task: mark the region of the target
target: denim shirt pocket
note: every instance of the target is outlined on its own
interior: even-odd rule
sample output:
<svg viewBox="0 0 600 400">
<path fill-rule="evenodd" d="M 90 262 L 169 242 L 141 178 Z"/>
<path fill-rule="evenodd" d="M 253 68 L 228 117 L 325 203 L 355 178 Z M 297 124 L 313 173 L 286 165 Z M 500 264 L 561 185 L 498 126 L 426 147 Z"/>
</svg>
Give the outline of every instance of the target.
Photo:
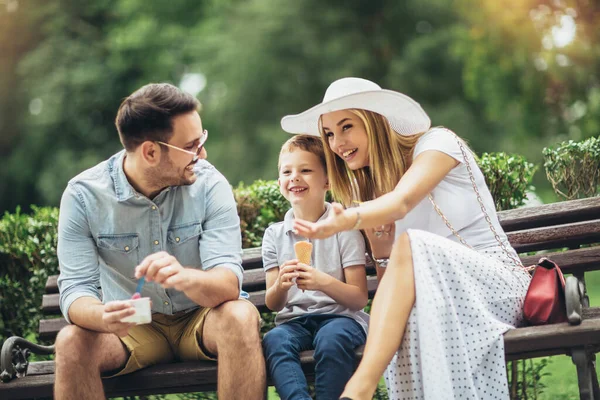
<svg viewBox="0 0 600 400">
<path fill-rule="evenodd" d="M 200 222 L 195 222 L 169 227 L 167 233 L 167 238 L 168 252 L 175 257 L 182 266 L 187 267 L 201 267 L 201 261 L 199 251 L 199 241 L 202 234 L 202 226 Z"/>
<path fill-rule="evenodd" d="M 130 278 L 135 278 L 135 267 L 140 263 L 139 256 L 139 235 L 135 233 L 127 234 L 99 234 L 97 238 L 97 243 L 99 255 L 102 259 L 109 267 Z"/>
</svg>

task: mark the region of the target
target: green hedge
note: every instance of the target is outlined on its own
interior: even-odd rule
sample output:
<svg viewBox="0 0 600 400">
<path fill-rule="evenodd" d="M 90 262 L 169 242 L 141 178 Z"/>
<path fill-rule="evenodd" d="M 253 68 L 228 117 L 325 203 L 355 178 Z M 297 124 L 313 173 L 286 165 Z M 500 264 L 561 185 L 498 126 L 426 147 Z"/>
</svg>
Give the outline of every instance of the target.
<svg viewBox="0 0 600 400">
<path fill-rule="evenodd" d="M 596 196 L 600 187 L 600 137 L 592 137 L 577 143 L 572 140 L 561 143 L 555 147 L 549 147 L 543 149 L 545 171 L 548 179 L 552 185 L 555 192 L 560 196 L 568 200 Z"/>
<path fill-rule="evenodd" d="M 36 332 L 41 314 L 40 307 L 47 277 L 58 273 L 58 261 L 56 255 L 56 228 L 58 220 L 58 209 L 33 207 L 31 215 L 22 214 L 19 209 L 13 214 L 6 213 L 0 221 L 0 313 L 2 317 L 0 328 L 0 342 L 12 335 L 28 335 Z"/>
<path fill-rule="evenodd" d="M 483 153 L 478 163 L 484 175 L 498 211 L 511 209 L 523 205 L 527 195 L 527 191 L 534 191 L 530 185 L 534 174 L 537 169 L 534 164 L 527 162 L 521 155 L 510 155 L 503 152 L 497 153 Z"/>
</svg>

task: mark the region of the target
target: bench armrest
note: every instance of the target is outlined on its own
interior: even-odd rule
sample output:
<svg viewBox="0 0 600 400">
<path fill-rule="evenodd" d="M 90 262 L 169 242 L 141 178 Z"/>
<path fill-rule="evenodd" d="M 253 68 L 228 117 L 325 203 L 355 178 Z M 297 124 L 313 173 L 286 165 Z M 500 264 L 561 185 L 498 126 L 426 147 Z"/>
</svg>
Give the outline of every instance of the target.
<svg viewBox="0 0 600 400">
<path fill-rule="evenodd" d="M 55 350 L 54 345 L 50 346 L 43 346 L 28 341 L 22 337 L 13 336 L 6 340 L 3 345 L 0 355 L 0 378 L 3 382 L 7 382 L 11 380 L 16 376 L 20 378 L 26 376 L 29 364 L 28 359 L 31 353 L 43 355 L 47 355 L 54 354 Z"/>
<path fill-rule="evenodd" d="M 575 276 L 567 276 L 565 283 L 565 289 L 566 311 L 569 324 L 574 325 L 579 325 L 582 320 L 582 309 L 584 305 L 585 291 L 585 284 Z"/>
</svg>

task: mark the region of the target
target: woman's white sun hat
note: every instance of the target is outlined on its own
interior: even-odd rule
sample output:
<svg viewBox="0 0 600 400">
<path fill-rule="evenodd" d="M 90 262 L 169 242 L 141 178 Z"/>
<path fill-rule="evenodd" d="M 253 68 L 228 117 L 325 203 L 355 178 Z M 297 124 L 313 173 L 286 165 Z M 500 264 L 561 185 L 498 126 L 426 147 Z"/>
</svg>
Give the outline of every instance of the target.
<svg viewBox="0 0 600 400">
<path fill-rule="evenodd" d="M 386 117 L 395 131 L 402 135 L 411 135 L 428 131 L 431 125 L 431 120 L 418 103 L 411 98 L 398 92 L 383 89 L 375 83 L 365 79 L 349 77 L 334 81 L 328 88 L 321 103 L 299 114 L 282 117 L 281 123 L 282 129 L 289 133 L 298 134 L 302 133 L 319 136 L 318 122 L 321 115 L 331 112 L 348 109 L 362 109 L 372 111 Z"/>
</svg>

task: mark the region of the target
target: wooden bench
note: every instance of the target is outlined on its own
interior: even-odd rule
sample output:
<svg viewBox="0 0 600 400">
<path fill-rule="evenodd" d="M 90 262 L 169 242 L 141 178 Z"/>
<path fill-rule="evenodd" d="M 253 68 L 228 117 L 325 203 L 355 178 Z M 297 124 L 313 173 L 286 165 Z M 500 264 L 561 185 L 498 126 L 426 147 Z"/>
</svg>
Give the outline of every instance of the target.
<svg viewBox="0 0 600 400">
<path fill-rule="evenodd" d="M 577 367 L 580 395 L 582 399 L 600 399 L 595 368 L 595 354 L 600 348 L 600 309 L 590 308 L 585 289 L 584 272 L 600 269 L 600 198 L 591 198 L 507 211 L 499 213 L 499 217 L 512 245 L 518 250 L 525 265 L 535 264 L 540 256 L 522 254 L 543 250 L 548 251 L 570 249 L 549 256 L 561 266 L 565 274 L 574 274 L 568 278 L 569 307 L 584 318 L 581 322 L 576 314 L 572 315 L 572 324 L 567 323 L 534 327 L 527 327 L 510 330 L 504 335 L 506 359 L 513 360 L 560 354 L 570 355 Z M 121 377 L 103 381 L 108 396 L 119 396 L 206 391 L 216 390 L 217 368 L 215 363 L 207 362 L 177 363 L 155 366 Z M 42 348 L 14 336 L 4 343 L 1 356 L 2 383 L 0 383 L 0 399 L 18 399 L 51 396 L 54 379 L 54 362 L 50 361 L 27 363 L 28 352 L 51 354 L 54 346 Z M 265 275 L 262 269 L 260 248 L 244 249 L 243 262 L 245 272 L 243 289 L 250 294 L 250 299 L 261 311 L 268 311 L 265 306 Z M 66 323 L 59 312 L 56 275 L 48 279 L 42 305 L 44 315 L 49 317 L 40 321 L 39 332 L 41 339 L 52 340 Z M 314 379 L 314 362 L 311 351 L 302 353 L 303 368 L 309 380 Z M 377 285 L 373 265 L 368 263 L 368 284 L 370 298 L 374 295 Z M 12 379 L 18 372 L 26 377 Z M 363 349 L 357 349 L 357 358 L 361 357 Z"/>
</svg>

